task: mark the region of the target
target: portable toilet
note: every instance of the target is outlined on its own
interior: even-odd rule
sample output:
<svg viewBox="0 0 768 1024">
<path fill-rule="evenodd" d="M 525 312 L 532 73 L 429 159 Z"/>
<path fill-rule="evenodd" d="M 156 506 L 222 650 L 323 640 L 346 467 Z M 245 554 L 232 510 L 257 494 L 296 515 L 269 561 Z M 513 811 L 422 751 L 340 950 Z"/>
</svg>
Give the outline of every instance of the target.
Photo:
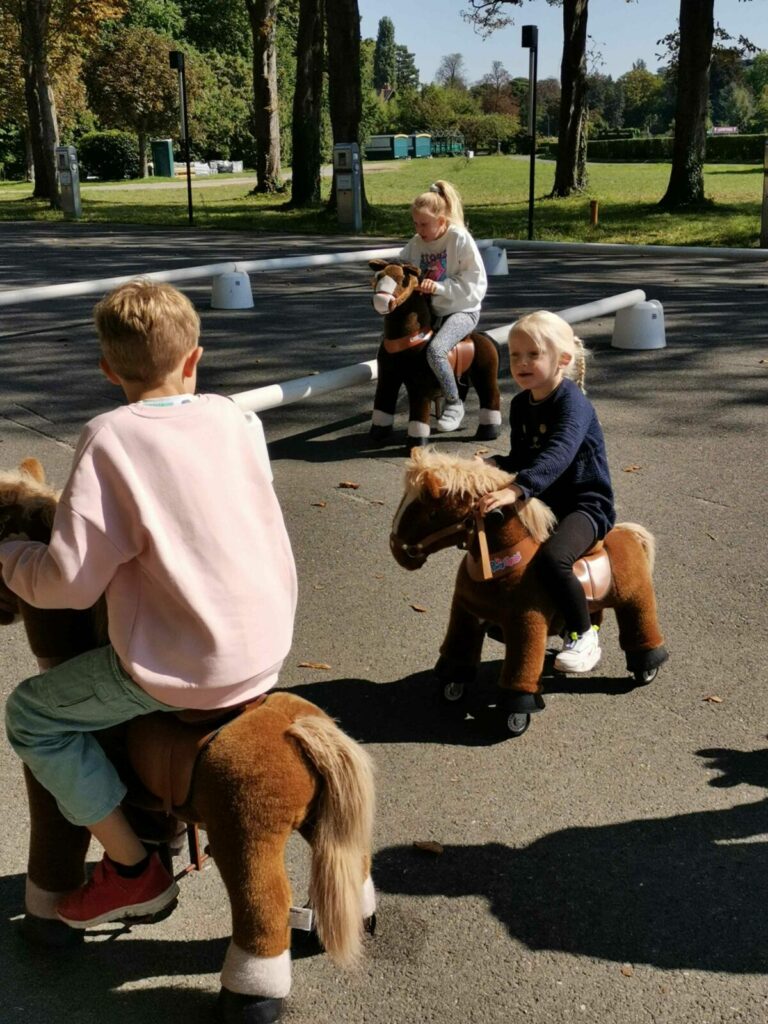
<svg viewBox="0 0 768 1024">
<path fill-rule="evenodd" d="M 431 156 L 431 134 L 425 133 L 415 133 L 410 135 L 409 140 L 409 156 L 412 158 L 427 158 Z"/>
<path fill-rule="evenodd" d="M 407 159 L 409 155 L 409 137 L 405 134 L 395 134 L 391 136 L 392 159 Z"/>
<path fill-rule="evenodd" d="M 152 159 L 154 168 L 154 175 L 161 177 L 174 177 L 174 169 L 173 146 L 171 139 L 153 139 L 151 142 Z"/>
</svg>

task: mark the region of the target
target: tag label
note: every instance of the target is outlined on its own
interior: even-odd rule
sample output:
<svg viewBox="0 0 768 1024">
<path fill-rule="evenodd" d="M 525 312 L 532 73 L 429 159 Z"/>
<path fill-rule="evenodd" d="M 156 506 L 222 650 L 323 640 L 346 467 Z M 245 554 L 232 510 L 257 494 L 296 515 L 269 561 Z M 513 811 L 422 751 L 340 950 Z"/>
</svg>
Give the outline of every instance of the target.
<svg viewBox="0 0 768 1024">
<path fill-rule="evenodd" d="M 308 907 L 298 908 L 300 907 L 291 907 L 289 914 L 289 928 L 308 932 L 313 930 L 313 910 Z"/>
</svg>

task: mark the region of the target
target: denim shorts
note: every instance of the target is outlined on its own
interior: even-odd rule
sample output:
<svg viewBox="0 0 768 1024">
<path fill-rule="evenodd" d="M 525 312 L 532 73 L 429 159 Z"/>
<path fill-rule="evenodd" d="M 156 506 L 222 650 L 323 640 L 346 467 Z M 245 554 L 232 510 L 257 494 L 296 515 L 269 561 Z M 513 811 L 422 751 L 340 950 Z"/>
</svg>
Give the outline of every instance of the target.
<svg viewBox="0 0 768 1024">
<path fill-rule="evenodd" d="M 41 674 L 24 680 L 11 694 L 6 704 L 6 730 L 10 744 L 42 786 L 53 795 L 63 815 L 73 824 L 86 826 L 100 822 L 122 802 L 127 790 L 93 733 L 159 710 L 177 710 L 154 699 L 129 677 L 122 668 L 112 647 L 106 646 L 83 654 Z"/>
</svg>

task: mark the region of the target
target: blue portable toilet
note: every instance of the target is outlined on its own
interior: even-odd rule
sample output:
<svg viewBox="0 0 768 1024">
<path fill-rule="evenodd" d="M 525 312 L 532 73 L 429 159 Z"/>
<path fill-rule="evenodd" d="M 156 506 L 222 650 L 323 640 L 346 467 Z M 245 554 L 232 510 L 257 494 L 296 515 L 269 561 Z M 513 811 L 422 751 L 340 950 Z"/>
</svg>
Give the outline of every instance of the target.
<svg viewBox="0 0 768 1024">
<path fill-rule="evenodd" d="M 427 158 L 432 155 L 431 148 L 431 142 L 432 136 L 428 133 L 412 133 L 409 138 L 409 156 L 414 159 L 419 158 Z"/>
</svg>

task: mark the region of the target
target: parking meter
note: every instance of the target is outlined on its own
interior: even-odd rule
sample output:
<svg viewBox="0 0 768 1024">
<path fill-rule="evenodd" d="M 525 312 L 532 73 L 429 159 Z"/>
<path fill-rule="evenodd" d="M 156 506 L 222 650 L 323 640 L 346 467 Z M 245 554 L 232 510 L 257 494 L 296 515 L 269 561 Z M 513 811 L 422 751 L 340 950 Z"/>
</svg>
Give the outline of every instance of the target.
<svg viewBox="0 0 768 1024">
<path fill-rule="evenodd" d="M 357 143 L 336 143 L 333 148 L 333 166 L 335 171 L 337 214 L 339 226 L 358 232 L 362 230 L 361 175 L 360 153 Z"/>
<path fill-rule="evenodd" d="M 67 218 L 79 218 L 82 212 L 80 194 L 79 171 L 77 152 L 74 146 L 57 146 L 55 150 L 55 157 L 60 189 L 62 210 Z"/>
</svg>

